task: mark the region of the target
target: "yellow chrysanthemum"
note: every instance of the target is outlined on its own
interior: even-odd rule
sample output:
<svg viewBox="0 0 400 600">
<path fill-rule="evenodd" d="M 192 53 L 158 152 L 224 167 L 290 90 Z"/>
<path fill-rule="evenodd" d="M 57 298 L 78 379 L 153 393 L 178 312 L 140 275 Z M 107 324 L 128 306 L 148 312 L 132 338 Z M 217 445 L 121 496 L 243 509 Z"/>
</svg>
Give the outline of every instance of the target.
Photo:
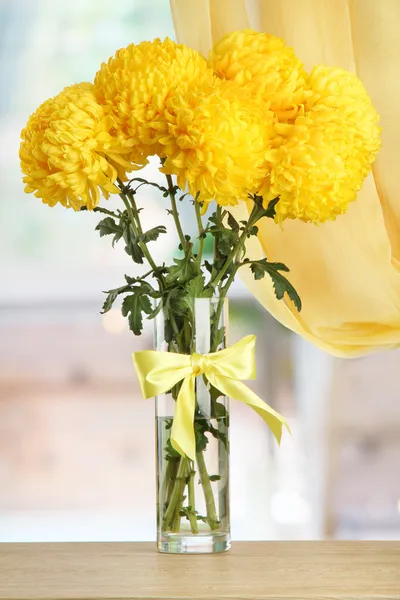
<svg viewBox="0 0 400 600">
<path fill-rule="evenodd" d="M 261 33 L 251 30 L 244 30 L 231 33 L 223 37 L 214 47 L 210 54 L 209 64 L 220 78 L 232 80 L 245 87 L 254 98 L 262 100 L 274 111 L 281 122 L 287 122 L 296 118 L 304 103 L 306 82 L 307 75 L 301 62 L 295 54 L 292 48 L 288 47 L 283 40 L 267 33 Z"/>
<path fill-rule="evenodd" d="M 363 84 L 357 76 L 340 68 L 321 66 L 314 67 L 310 75 L 309 82 L 311 93 L 306 103 L 306 108 L 313 121 L 324 130 L 329 137 L 332 146 L 345 162 L 348 174 L 357 189 L 361 188 L 362 181 L 368 173 L 381 144 L 380 136 L 379 117 Z"/>
<path fill-rule="evenodd" d="M 82 83 L 65 88 L 59 95 L 44 102 L 30 118 L 21 135 L 22 140 L 19 152 L 22 170 L 25 175 L 23 179 L 26 184 L 25 192 L 33 192 L 47 204 L 54 207 L 57 203 L 79 210 L 83 205 L 92 210 L 98 203 L 100 198 L 99 187 L 107 198 L 110 193 L 119 193 L 114 183 L 118 175 L 124 179 L 124 165 L 128 166 L 121 154 L 126 150 L 109 133 L 109 121 L 106 117 L 102 108 L 96 101 L 93 92 L 93 85 L 89 83 Z"/>
<path fill-rule="evenodd" d="M 307 100 L 305 116 L 297 118 L 294 124 L 278 124 L 274 126 L 275 135 L 272 141 L 273 148 L 266 154 L 270 172 L 261 191 L 266 201 L 280 195 L 280 200 L 276 206 L 277 220 L 282 221 L 287 218 L 295 218 L 316 223 L 335 218 L 346 211 L 350 202 L 356 199 L 358 193 L 380 146 L 380 130 L 378 126 L 378 116 L 362 83 L 356 76 L 341 69 L 326 67 L 315 67 L 309 79 L 311 94 Z"/>
<path fill-rule="evenodd" d="M 240 200 L 246 199 L 248 194 L 257 190 L 265 175 L 265 154 L 274 116 L 261 105 L 248 97 L 242 89 L 234 83 L 220 80 L 216 77 L 213 85 L 182 96 L 176 96 L 175 101 L 170 103 L 170 110 L 167 115 L 168 123 L 168 134 L 159 140 L 164 146 L 164 153 L 167 158 L 162 169 L 163 172 L 176 175 L 179 186 L 183 189 L 188 185 L 189 192 L 195 197 L 199 192 L 199 201 L 205 203 L 205 208 L 214 198 L 219 205 L 234 205 Z"/>
<path fill-rule="evenodd" d="M 168 103 L 177 92 L 181 94 L 212 81 L 213 75 L 204 58 L 197 52 L 181 44 L 176 43 L 167 38 L 163 41 L 157 39 L 152 42 L 143 42 L 137 45 L 133 44 L 119 50 L 108 62 L 103 64 L 95 78 L 95 87 L 98 100 L 104 105 L 113 121 L 116 132 L 127 140 L 132 146 L 131 161 L 139 167 L 146 164 L 148 156 L 155 154 L 162 156 L 163 146 L 159 144 L 159 139 L 167 133 L 167 124 L 164 114 Z"/>
<path fill-rule="evenodd" d="M 348 204 L 354 197 L 349 187 L 343 185 L 346 178 L 346 174 L 344 162 L 331 146 L 329 138 L 320 127 L 316 126 L 309 117 L 297 117 L 295 124 L 274 124 L 275 136 L 272 143 L 274 147 L 267 153 L 269 174 L 260 192 L 266 203 L 277 196 L 281 197 L 276 206 L 276 220 L 280 222 L 288 218 L 318 223 L 333 218 L 346 211 Z"/>
</svg>

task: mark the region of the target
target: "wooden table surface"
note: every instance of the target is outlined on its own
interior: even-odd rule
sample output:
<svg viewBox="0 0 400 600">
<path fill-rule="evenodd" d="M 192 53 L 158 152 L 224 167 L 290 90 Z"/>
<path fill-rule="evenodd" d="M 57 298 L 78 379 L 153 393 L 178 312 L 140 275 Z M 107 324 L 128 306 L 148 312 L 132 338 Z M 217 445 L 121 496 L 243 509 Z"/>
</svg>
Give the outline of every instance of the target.
<svg viewBox="0 0 400 600">
<path fill-rule="evenodd" d="M 400 599 L 400 542 L 244 542 L 235 544 L 227 554 L 180 556 L 158 554 L 153 543 L 83 543 L 47 544 L 0 544 L 0 600 L 25 600 L 94 599 L 98 600 L 135 599 L 149 600 L 154 599 L 243 600 L 247 599 L 324 600 Z"/>
</svg>

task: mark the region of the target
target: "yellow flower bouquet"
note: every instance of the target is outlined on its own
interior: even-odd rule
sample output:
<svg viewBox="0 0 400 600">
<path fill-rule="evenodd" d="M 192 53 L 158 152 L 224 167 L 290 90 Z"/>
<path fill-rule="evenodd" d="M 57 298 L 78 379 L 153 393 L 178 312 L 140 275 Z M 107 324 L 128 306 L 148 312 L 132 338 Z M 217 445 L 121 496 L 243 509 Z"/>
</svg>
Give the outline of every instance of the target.
<svg viewBox="0 0 400 600">
<path fill-rule="evenodd" d="M 229 429 L 228 396 L 247 404 L 264 419 L 279 443 L 286 421 L 242 382 L 255 377 L 254 336 L 249 335 L 233 346 L 226 346 L 226 297 L 239 269 L 250 269 L 255 279 L 271 277 L 277 298 L 301 311 L 301 300 L 286 276 L 289 267 L 264 257 L 251 261 L 246 255 L 246 241 L 259 233 L 257 225 L 262 219 L 273 219 L 282 228 L 286 219 L 298 219 L 316 224 L 343 214 L 359 191 L 380 146 L 379 118 L 360 80 L 342 69 L 316 66 L 309 75 L 292 49 L 275 36 L 248 30 L 230 33 L 216 44 L 207 59 L 195 51 L 167 39 L 128 45 L 102 64 L 93 81 L 72 85 L 42 104 L 30 118 L 21 135 L 20 160 L 27 192 L 32 192 L 50 207 L 59 204 L 77 211 L 91 210 L 104 216 L 96 228 L 102 236 L 112 236 L 112 244 L 122 242 L 135 265 L 147 263 L 147 273 L 126 275 L 124 285 L 108 291 L 102 310 L 108 312 L 118 297 L 123 297 L 122 310 L 134 335 L 141 335 L 144 317 L 155 320 L 155 350 L 134 353 L 134 363 L 144 398 L 156 396 L 157 433 L 158 547 L 163 552 L 217 552 L 230 548 L 228 479 Z M 167 232 L 164 224 L 145 231 L 137 203 L 140 187 L 155 186 L 164 198 L 168 198 L 180 252 L 171 264 L 154 262 L 151 246 Z M 158 155 L 165 185 L 132 175 L 147 164 L 150 157 Z M 179 212 L 179 203 L 191 203 L 198 232 L 194 240 L 184 232 Z M 228 208 L 242 201 L 248 205 L 248 220 L 238 222 Z M 112 194 L 120 195 L 121 207 L 114 210 L 100 205 L 101 196 L 107 199 Z M 205 242 L 213 244 L 213 261 L 205 260 Z"/>
</svg>

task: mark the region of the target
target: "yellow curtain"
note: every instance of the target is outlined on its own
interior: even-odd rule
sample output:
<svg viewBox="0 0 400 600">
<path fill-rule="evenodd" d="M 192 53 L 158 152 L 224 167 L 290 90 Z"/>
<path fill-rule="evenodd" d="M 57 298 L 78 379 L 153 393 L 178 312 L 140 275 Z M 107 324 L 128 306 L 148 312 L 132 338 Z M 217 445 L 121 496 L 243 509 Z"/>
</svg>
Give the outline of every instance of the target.
<svg viewBox="0 0 400 600">
<path fill-rule="evenodd" d="M 282 323 L 325 350 L 340 356 L 355 356 L 376 350 L 400 345 L 400 155 L 398 149 L 400 142 L 400 119 L 398 112 L 400 93 L 400 0 L 239 0 L 170 0 L 177 40 L 207 54 L 212 44 L 227 32 L 248 27 L 283 37 L 294 49 L 309 70 L 317 63 L 339 66 L 356 72 L 365 84 L 381 117 L 383 144 L 370 177 L 366 181 L 357 201 L 351 206 L 349 212 L 335 221 L 318 226 L 294 221 L 284 223 L 283 230 L 270 221 L 261 226 L 258 240 L 252 241 L 248 251 L 250 257 L 259 257 L 264 252 L 268 259 L 283 261 L 291 269 L 290 278 L 303 300 L 303 311 L 299 314 L 288 304 L 276 301 L 270 281 L 266 279 L 255 282 L 249 271 L 241 272 L 246 284 L 259 301 Z M 244 205 L 235 209 L 237 216 L 246 214 Z"/>
</svg>

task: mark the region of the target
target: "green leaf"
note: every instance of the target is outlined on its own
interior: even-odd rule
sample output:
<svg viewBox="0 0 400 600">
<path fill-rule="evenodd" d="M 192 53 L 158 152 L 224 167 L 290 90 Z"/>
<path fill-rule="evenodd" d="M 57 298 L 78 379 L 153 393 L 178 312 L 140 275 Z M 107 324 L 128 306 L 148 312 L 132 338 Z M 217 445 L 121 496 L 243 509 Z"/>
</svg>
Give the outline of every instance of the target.
<svg viewBox="0 0 400 600">
<path fill-rule="evenodd" d="M 209 223 L 210 223 L 216 226 L 217 228 L 224 229 L 222 214 L 220 214 L 216 211 L 214 211 L 209 218 Z"/>
<path fill-rule="evenodd" d="M 146 294 L 151 295 L 151 297 L 158 297 L 159 293 L 154 289 L 150 283 L 141 277 L 131 277 L 127 275 L 123 275 L 128 285 L 124 287 L 126 287 L 126 291 L 130 291 L 132 289 L 132 285 L 136 289 L 140 289 Z"/>
<path fill-rule="evenodd" d="M 221 480 L 221 475 L 210 475 L 209 478 L 210 481 L 213 482 Z"/>
<path fill-rule="evenodd" d="M 250 229 L 249 236 L 253 235 L 257 235 L 259 230 L 257 226 L 255 225 Z"/>
<path fill-rule="evenodd" d="M 203 274 L 199 274 L 185 284 L 184 288 L 174 288 L 169 292 L 168 299 L 168 305 L 174 313 L 189 319 L 189 322 L 193 322 L 194 298 L 211 298 L 214 290 L 205 287 L 205 279 Z"/>
<path fill-rule="evenodd" d="M 173 284 L 177 281 L 182 284 L 187 282 L 192 279 L 197 275 L 197 265 L 190 258 L 190 256 L 185 256 L 183 259 L 173 258 L 175 265 L 170 266 L 167 270 L 168 272 L 166 279 L 167 286 Z"/>
<path fill-rule="evenodd" d="M 269 218 L 274 219 L 276 214 L 275 206 L 276 206 L 280 199 L 279 197 L 272 199 L 268 204 L 267 208 L 264 207 L 263 202 L 263 198 L 259 196 L 255 195 L 252 198 L 257 206 L 259 207 L 258 218 L 266 217 Z"/>
<path fill-rule="evenodd" d="M 278 300 L 283 298 L 285 293 L 287 293 L 289 297 L 293 302 L 297 310 L 300 312 L 302 305 L 300 297 L 293 286 L 286 277 L 281 274 L 280 271 L 289 272 L 288 267 L 282 263 L 276 263 L 268 262 L 266 258 L 255 261 L 251 261 L 251 270 L 253 273 L 256 280 L 262 279 L 266 273 L 271 277 L 273 283 L 275 294 Z"/>
<path fill-rule="evenodd" d="M 218 439 L 223 443 L 226 448 L 228 443 L 227 437 L 225 433 L 222 429 L 222 426 L 218 429 L 214 428 L 210 422 L 207 422 L 207 430 L 214 438 Z"/>
<path fill-rule="evenodd" d="M 224 266 L 226 261 L 227 260 L 223 257 L 214 262 L 214 267 L 216 271 L 217 272 L 221 270 Z"/>
<path fill-rule="evenodd" d="M 134 284 L 141 283 L 141 282 L 140 278 L 135 277 L 131 277 L 127 275 L 124 275 L 125 279 L 128 285 L 132 285 Z"/>
<path fill-rule="evenodd" d="M 210 385 L 210 387 L 209 391 L 212 403 L 216 405 L 220 403 L 217 403 L 216 401 L 218 397 L 223 396 L 223 393 L 212 385 Z M 216 410 L 216 415 L 214 416 L 218 417 L 218 410 Z"/>
<path fill-rule="evenodd" d="M 148 314 L 148 319 L 153 319 L 160 313 L 163 308 L 163 302 L 160 300 L 156 305 L 152 312 Z"/>
<path fill-rule="evenodd" d="M 252 261 L 251 264 L 251 270 L 254 276 L 254 279 L 257 280 L 263 279 L 265 275 L 268 272 L 267 267 L 267 259 L 264 258 L 257 261 Z"/>
<path fill-rule="evenodd" d="M 165 450 L 165 456 L 166 460 L 175 460 L 180 458 L 180 454 L 175 450 L 171 443 L 171 442 L 170 438 L 167 439 Z"/>
<path fill-rule="evenodd" d="M 100 232 L 100 237 L 111 234 L 115 234 L 115 233 L 120 231 L 121 227 L 115 221 L 112 217 L 107 217 L 105 218 L 99 222 L 95 229 L 96 230 Z"/>
<path fill-rule="evenodd" d="M 174 331 L 170 320 L 169 319 L 165 319 L 164 326 L 164 335 L 165 341 L 168 345 L 172 343 L 174 340 Z M 168 351 L 171 351 L 170 347 Z"/>
<path fill-rule="evenodd" d="M 263 212 L 265 217 L 274 219 L 276 214 L 275 207 L 279 201 L 280 197 L 277 197 L 269 202 L 267 209 Z"/>
<path fill-rule="evenodd" d="M 210 226 L 210 231 L 216 240 L 218 245 L 218 250 L 222 255 L 227 256 L 230 252 L 232 248 L 236 245 L 239 237 L 237 232 L 231 229 L 224 226 Z"/>
<path fill-rule="evenodd" d="M 207 271 L 211 274 L 212 272 L 213 267 L 208 260 L 205 260 L 204 263 L 204 265 Z"/>
<path fill-rule="evenodd" d="M 185 287 L 185 292 L 192 298 L 200 297 L 200 296 L 204 290 L 205 284 L 205 279 L 203 275 L 199 274 L 188 282 Z"/>
<path fill-rule="evenodd" d="M 182 243 L 179 243 L 178 248 L 180 251 L 184 251 L 187 253 L 189 248 L 190 249 L 194 246 L 192 245 L 194 244 L 190 243 L 191 237 L 190 235 L 186 235 L 184 236 L 185 240 L 185 245 L 182 245 Z"/>
<path fill-rule="evenodd" d="M 199 274 L 188 282 L 185 287 L 186 294 L 192 298 L 208 298 L 212 297 L 212 289 L 206 289 L 205 284 L 205 278 L 203 274 Z"/>
<path fill-rule="evenodd" d="M 126 244 L 125 249 L 126 253 L 131 256 L 134 261 L 139 264 L 143 264 L 143 259 L 144 255 L 141 248 L 140 249 L 139 240 L 135 235 L 132 225 L 129 224 L 124 230 L 123 234 L 124 240 Z"/>
<path fill-rule="evenodd" d="M 221 232 L 221 236 L 218 242 L 218 252 L 222 255 L 227 257 L 230 253 L 237 240 L 235 234 L 231 235 L 230 235 L 225 232 Z"/>
<path fill-rule="evenodd" d="M 112 243 L 113 246 L 123 235 L 124 228 L 121 225 L 116 223 L 112 217 L 106 217 L 105 219 L 101 220 L 98 224 L 95 229 L 100 232 L 100 237 L 108 235 L 114 235 Z"/>
<path fill-rule="evenodd" d="M 195 422 L 194 427 L 195 436 L 196 448 L 196 453 L 200 452 L 205 450 L 208 443 L 208 439 L 205 433 L 204 427 L 199 422 Z"/>
<path fill-rule="evenodd" d="M 215 410 L 216 418 L 219 419 L 227 418 L 228 417 L 228 413 L 225 406 L 220 402 L 216 402 L 215 405 Z M 220 393 L 218 394 L 221 396 L 224 394 Z"/>
<path fill-rule="evenodd" d="M 129 326 L 135 335 L 139 335 L 142 333 L 143 325 L 143 313 L 149 315 L 152 311 L 152 306 L 149 297 L 143 293 L 143 289 L 138 288 L 135 292 L 125 297 L 122 306 L 122 312 L 123 316 L 128 316 Z"/>
<path fill-rule="evenodd" d="M 213 330 L 212 335 L 212 344 L 214 348 L 218 349 L 224 341 L 225 337 L 225 328 L 221 327 L 214 332 Z M 214 331 L 214 326 L 213 329 Z"/>
<path fill-rule="evenodd" d="M 108 312 L 112 307 L 114 302 L 119 295 L 131 291 L 130 285 L 125 285 L 115 289 L 104 291 L 107 295 L 102 308 L 101 314 Z"/>
<path fill-rule="evenodd" d="M 209 218 L 209 222 L 212 225 L 207 228 L 214 238 L 214 244 L 216 249 L 214 265 L 214 272 L 223 267 L 225 257 L 229 256 L 233 248 L 236 247 L 239 239 L 240 225 L 228 211 L 222 211 L 222 213 L 215 211 Z M 228 227 L 224 221 L 224 215 L 228 215 Z M 223 261 L 222 266 L 218 266 L 218 262 L 222 257 Z M 224 278 L 228 277 L 230 273 L 226 273 Z"/>
<path fill-rule="evenodd" d="M 239 231 L 239 225 L 238 223 L 231 213 L 229 213 L 228 218 L 228 224 L 231 229 L 236 233 L 240 232 Z"/>
<path fill-rule="evenodd" d="M 112 307 L 114 302 L 116 299 L 119 293 L 119 289 L 115 289 L 109 291 L 102 307 L 101 314 L 107 313 Z"/>
<path fill-rule="evenodd" d="M 156 241 L 158 238 L 160 234 L 167 233 L 167 230 L 165 226 L 157 226 L 145 232 L 141 235 L 141 240 L 145 243 L 147 243 L 151 241 Z"/>
<path fill-rule="evenodd" d="M 178 286 L 174 288 L 169 289 L 164 296 L 164 305 L 166 313 L 169 311 L 179 316 L 188 317 L 188 311 L 191 310 L 192 306 L 189 301 L 189 297 L 185 295 L 185 294 L 182 288 Z"/>
</svg>

